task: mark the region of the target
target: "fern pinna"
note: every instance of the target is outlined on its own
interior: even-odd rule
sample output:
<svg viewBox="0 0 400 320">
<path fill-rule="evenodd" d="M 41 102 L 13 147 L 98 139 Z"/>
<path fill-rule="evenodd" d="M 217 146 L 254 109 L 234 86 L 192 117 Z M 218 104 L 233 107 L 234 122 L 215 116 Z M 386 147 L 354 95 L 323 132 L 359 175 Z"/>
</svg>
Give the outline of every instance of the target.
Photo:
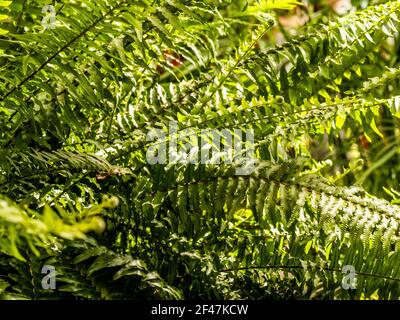
<svg viewBox="0 0 400 320">
<path fill-rule="evenodd" d="M 398 122 L 400 116 L 399 61 L 400 1 L 369 1 L 354 5 L 350 13 L 340 17 L 328 8 L 322 13 L 309 4 L 288 0 L 271 1 L 189 0 L 129 1 L 105 0 L 61 1 L 54 4 L 51 20 L 45 18 L 46 0 L 25 1 L 0 1 L 0 280 L 0 296 L 4 299 L 36 299 L 59 298 L 93 299 L 272 298 L 398 299 L 400 295 L 400 212 Z M 250 129 L 254 137 L 250 173 L 237 175 L 238 161 L 191 161 L 179 154 L 165 162 L 148 163 L 149 149 L 170 154 L 170 140 L 176 141 L 178 150 L 214 131 L 228 135 L 216 142 L 211 137 L 194 151 L 217 150 L 230 138 L 244 137 Z M 284 25 L 285 17 L 294 8 L 308 12 L 308 23 L 294 29 Z M 57 289 L 43 289 L 41 269 L 49 264 L 57 270 Z M 179 141 L 170 133 L 171 122 L 182 135 Z M 346 282 L 346 270 L 352 270 L 352 282 Z M 227 159 L 227 153 L 219 153 L 216 160 Z M 148 139 L 156 131 L 163 139 Z"/>
</svg>

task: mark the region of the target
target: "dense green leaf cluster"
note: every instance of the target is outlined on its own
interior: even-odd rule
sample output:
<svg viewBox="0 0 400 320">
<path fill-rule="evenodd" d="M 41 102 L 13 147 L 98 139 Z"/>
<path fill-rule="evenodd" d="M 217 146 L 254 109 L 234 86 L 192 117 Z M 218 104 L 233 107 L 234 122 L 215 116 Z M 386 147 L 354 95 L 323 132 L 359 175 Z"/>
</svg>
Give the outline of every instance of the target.
<svg viewBox="0 0 400 320">
<path fill-rule="evenodd" d="M 55 21 L 52 28 L 44 28 L 42 8 L 50 3 L 43 0 L 0 1 L 0 186 L 0 297 L 6 299 L 154 299 L 211 298 L 227 299 L 256 298 L 375 298 L 396 299 L 400 298 L 400 199 L 399 132 L 397 125 L 400 117 L 399 57 L 400 1 L 370 1 L 365 9 L 355 3 L 355 10 L 342 18 L 330 12 L 326 17 L 310 11 L 310 21 L 293 34 L 286 32 L 279 14 L 300 4 L 294 1 L 166 0 L 103 0 L 61 1 L 55 4 Z M 202 137 L 206 129 L 245 136 L 247 130 L 254 131 L 254 170 L 247 175 L 237 175 L 238 163 L 190 163 L 182 158 L 162 164 L 150 164 L 147 158 L 149 149 L 171 142 L 171 122 L 184 134 L 178 149 L 185 150 L 185 138 Z M 41 286 L 43 265 L 56 267 L 57 290 L 46 290 Z M 356 288 L 346 289 L 342 284 L 344 266 L 353 266 L 357 280 Z M 147 139 L 154 129 L 164 134 L 165 141 Z M 219 149 L 222 145 L 210 140 L 209 149 Z"/>
</svg>

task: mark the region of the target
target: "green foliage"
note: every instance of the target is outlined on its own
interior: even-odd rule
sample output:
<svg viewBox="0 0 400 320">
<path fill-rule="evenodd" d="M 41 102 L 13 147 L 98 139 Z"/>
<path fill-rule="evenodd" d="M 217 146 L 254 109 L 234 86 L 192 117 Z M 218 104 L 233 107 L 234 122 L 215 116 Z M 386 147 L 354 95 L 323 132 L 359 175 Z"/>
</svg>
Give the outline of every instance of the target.
<svg viewBox="0 0 400 320">
<path fill-rule="evenodd" d="M 220 299 L 271 298 L 399 299 L 400 290 L 399 126 L 400 113 L 399 54 L 400 1 L 368 2 L 370 6 L 341 17 L 330 12 L 325 18 L 312 11 L 307 1 L 301 10 L 309 11 L 310 21 L 293 34 L 282 25 L 282 14 L 300 4 L 296 1 L 162 0 L 118 1 L 104 0 L 55 3 L 56 17 L 53 28 L 44 29 L 42 8 L 49 3 L 42 0 L 28 1 L 0 1 L 0 21 L 7 17 L 0 30 L 0 198 L 0 297 L 4 299 L 159 299 L 216 298 Z M 147 152 L 161 143 L 147 139 L 153 128 L 165 133 L 170 143 L 169 128 L 173 121 L 186 136 L 202 134 L 202 130 L 224 130 L 236 136 L 254 129 L 255 155 L 254 168 L 250 175 L 236 175 L 237 163 L 206 164 L 177 162 L 151 165 L 146 159 Z M 57 290 L 43 290 L 41 269 L 45 265 L 57 268 Z M 347 290 L 342 286 L 343 266 L 354 266 L 357 278 L 356 288 Z M 210 140 L 210 148 L 221 147 Z"/>
</svg>

